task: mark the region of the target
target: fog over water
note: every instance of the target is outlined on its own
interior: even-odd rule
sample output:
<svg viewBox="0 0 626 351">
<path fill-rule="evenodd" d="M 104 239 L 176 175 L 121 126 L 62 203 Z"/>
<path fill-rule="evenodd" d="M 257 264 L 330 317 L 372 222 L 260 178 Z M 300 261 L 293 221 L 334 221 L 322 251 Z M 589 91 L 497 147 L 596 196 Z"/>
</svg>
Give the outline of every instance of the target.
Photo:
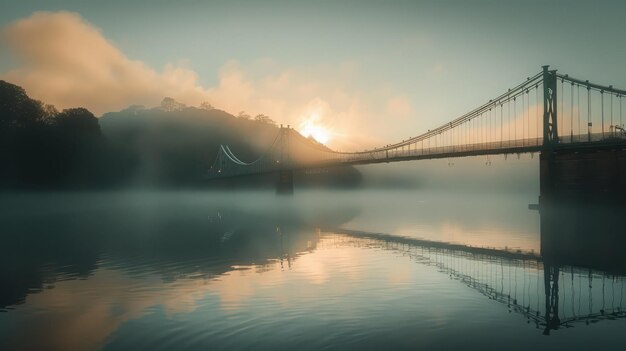
<svg viewBox="0 0 626 351">
<path fill-rule="evenodd" d="M 624 16 L 626 1 L 401 0 L 283 1 L 161 1 L 0 0 L 0 347 L 0 351 L 165 350 L 524 350 L 622 350 L 626 344 L 626 116 Z"/>
<path fill-rule="evenodd" d="M 537 184 L 515 182 L 516 175 L 533 172 L 533 160 L 500 160 L 479 167 L 460 161 L 419 162 L 360 167 L 365 176 L 364 188 L 349 190 L 296 188 L 294 196 L 277 196 L 273 190 L 243 191 L 168 191 L 126 190 L 98 192 L 5 193 L 0 200 L 2 235 L 0 314 L 0 345 L 16 349 L 193 349 L 344 348 L 377 349 L 382 347 L 443 349 L 460 348 L 486 349 L 506 342 L 513 349 L 566 348 L 588 344 L 610 346 L 624 342 L 622 314 L 624 277 L 576 268 L 561 267 L 559 317 L 574 328 L 555 328 L 545 311 L 549 297 L 544 294 L 544 277 L 548 269 L 538 256 L 541 247 L 540 214 L 527 206 L 538 201 Z M 419 179 L 415 184 L 389 188 L 388 178 Z M 469 185 L 465 190 L 456 185 L 463 181 Z M 462 245 L 439 247 L 439 242 Z M 442 175 L 435 180 L 428 177 L 437 172 Z M 474 247 L 497 250 L 472 251 Z"/>
</svg>

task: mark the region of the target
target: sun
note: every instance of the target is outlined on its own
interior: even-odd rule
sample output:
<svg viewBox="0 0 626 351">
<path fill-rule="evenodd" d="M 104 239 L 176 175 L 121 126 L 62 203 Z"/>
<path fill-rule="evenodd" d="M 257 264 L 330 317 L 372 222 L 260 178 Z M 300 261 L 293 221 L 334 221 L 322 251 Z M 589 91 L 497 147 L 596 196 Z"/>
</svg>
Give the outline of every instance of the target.
<svg viewBox="0 0 626 351">
<path fill-rule="evenodd" d="M 329 142 L 330 138 L 330 134 L 328 130 L 322 126 L 316 123 L 319 118 L 320 117 L 314 114 L 302 123 L 300 128 L 300 132 L 303 136 L 307 137 L 311 137 L 320 143 L 325 144 Z"/>
</svg>

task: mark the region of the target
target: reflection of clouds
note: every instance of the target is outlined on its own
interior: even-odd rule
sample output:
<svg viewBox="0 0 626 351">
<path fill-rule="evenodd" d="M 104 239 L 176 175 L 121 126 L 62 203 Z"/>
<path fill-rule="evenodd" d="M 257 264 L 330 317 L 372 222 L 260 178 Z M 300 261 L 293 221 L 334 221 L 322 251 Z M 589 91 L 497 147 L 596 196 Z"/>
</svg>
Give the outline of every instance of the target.
<svg viewBox="0 0 626 351">
<path fill-rule="evenodd" d="M 423 190 L 401 191 L 403 192 L 377 191 L 363 192 L 363 197 L 376 198 L 376 201 L 360 201 L 362 212 L 341 228 L 371 232 L 379 232 L 428 240 L 463 244 L 477 247 L 512 248 L 519 248 L 525 251 L 539 251 L 539 217 L 537 213 L 527 209 L 528 200 L 526 196 L 512 195 L 472 194 L 464 197 L 453 191 L 445 192 L 436 191 L 431 193 Z"/>
<path fill-rule="evenodd" d="M 281 306 L 292 306 L 292 302 L 308 290 L 310 286 L 328 283 L 328 272 L 333 264 L 331 259 L 335 254 L 326 254 L 315 257 L 316 250 L 297 256 L 293 263 L 293 271 L 280 269 L 280 261 L 273 261 L 264 265 L 244 266 L 233 266 L 231 271 L 212 279 L 202 277 L 178 279 L 166 284 L 160 275 L 152 274 L 135 278 L 116 270 L 102 268 L 95 271 L 88 279 L 60 281 L 52 288 L 27 297 L 25 304 L 16 308 L 16 312 L 28 308 L 37 317 L 26 320 L 17 329 L 24 332 L 15 334 L 11 344 L 27 349 L 68 350 L 94 349 L 100 345 L 125 322 L 144 316 L 150 307 L 161 306 L 167 316 L 193 312 L 207 295 L 219 296 L 221 310 L 237 310 L 243 308 L 248 300 L 260 294 L 265 294 Z M 342 259 L 356 265 L 358 261 L 351 260 L 352 255 L 345 255 Z M 359 276 L 352 276 L 355 281 Z M 337 293 L 344 291 L 335 289 Z"/>
<path fill-rule="evenodd" d="M 12 344 L 28 349 L 65 350 L 95 349 L 119 336 L 123 339 L 129 329 L 119 330 L 126 322 L 143 317 L 156 309 L 164 311 L 165 318 L 187 321 L 197 317 L 202 320 L 197 328 L 186 332 L 207 336 L 206 328 L 213 330 L 231 330 L 231 323 L 254 323 L 268 318 L 274 323 L 279 322 L 285 312 L 294 318 L 317 318 L 323 320 L 365 319 L 386 310 L 380 300 L 394 300 L 398 296 L 383 292 L 392 288 L 394 292 L 409 291 L 422 297 L 430 296 L 439 283 L 449 280 L 431 267 L 409 264 L 405 258 L 399 259 L 397 254 L 380 254 L 380 247 L 368 245 L 366 241 L 342 236 L 330 235 L 322 237 L 316 249 L 297 255 L 292 262 L 291 269 L 281 269 L 280 260 L 273 260 L 261 265 L 232 266 L 230 271 L 210 280 L 201 275 L 189 275 L 168 283 L 156 272 L 132 277 L 124 272 L 105 268 L 98 269 L 86 280 L 61 281 L 53 288 L 28 296 L 26 303 L 11 313 L 28 308 L 29 317 L 18 322 L 15 329 L 24 331 L 13 336 Z M 445 317 L 435 315 L 429 304 L 419 299 L 412 299 L 413 303 L 424 307 L 423 316 L 436 321 Z M 418 279 L 436 282 L 418 290 L 411 288 Z M 233 316 L 233 321 L 223 321 L 223 315 Z M 372 297 L 379 299 L 371 307 Z M 219 305 L 213 305 L 217 297 Z"/>
<path fill-rule="evenodd" d="M 245 308 L 252 299 L 260 298 L 264 299 L 265 303 L 269 300 L 285 309 L 303 308 L 300 304 L 302 300 L 307 298 L 316 299 L 321 295 L 333 297 L 345 296 L 350 293 L 358 283 L 362 283 L 367 273 L 360 267 L 366 267 L 365 251 L 355 248 L 334 246 L 329 239 L 322 238 L 322 249 L 299 255 L 292 263 L 291 270 L 281 270 L 280 261 L 276 261 L 266 265 L 261 272 L 250 270 L 235 270 L 220 276 L 219 282 L 210 284 L 208 290 L 219 296 L 222 310 L 232 310 Z M 332 303 L 332 297 L 327 303 Z"/>
<path fill-rule="evenodd" d="M 414 268 L 407 265 L 400 265 L 396 269 L 389 271 L 388 282 L 391 285 L 396 286 L 408 284 L 412 278 L 411 274 Z"/>
<path fill-rule="evenodd" d="M 485 247 L 501 249 L 507 248 L 519 248 L 525 251 L 539 251 L 539 243 L 537 239 L 537 232 L 525 231 L 521 228 L 515 230 L 500 223 L 486 223 L 472 224 L 448 221 L 443 222 L 424 225 L 408 226 L 397 228 L 393 233 L 397 235 L 420 238 L 430 240 L 433 236 L 435 241 L 458 244 L 476 247 Z"/>
<path fill-rule="evenodd" d="M 148 307 L 162 305 L 168 315 L 193 311 L 197 300 L 204 296 L 205 284 L 206 280 L 188 280 L 167 285 L 165 289 L 160 289 L 155 294 L 155 286 L 161 285 L 162 281 L 156 277 L 137 279 L 131 278 L 118 271 L 98 268 L 87 280 L 69 280 L 56 283 L 54 288 L 45 290 L 38 294 L 29 295 L 24 305 L 15 309 L 28 308 L 36 315 L 25 328 L 18 328 L 21 332 L 17 333 L 11 343 L 24 349 L 43 350 L 79 350 L 96 348 L 124 322 L 142 316 Z"/>
</svg>

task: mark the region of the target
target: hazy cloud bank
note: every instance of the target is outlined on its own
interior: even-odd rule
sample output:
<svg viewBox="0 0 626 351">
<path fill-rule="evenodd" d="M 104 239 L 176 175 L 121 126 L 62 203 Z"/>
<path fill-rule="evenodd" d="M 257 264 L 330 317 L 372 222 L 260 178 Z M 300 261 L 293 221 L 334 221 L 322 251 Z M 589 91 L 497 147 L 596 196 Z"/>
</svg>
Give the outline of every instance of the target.
<svg viewBox="0 0 626 351">
<path fill-rule="evenodd" d="M 234 60 L 226 63 L 219 71 L 219 83 L 213 87 L 202 87 L 194 71 L 180 64 L 168 64 L 160 72 L 138 60 L 133 60 L 125 55 L 95 27 L 75 13 L 65 12 L 39 12 L 13 23 L 3 29 L 3 44 L 17 58 L 18 66 L 0 74 L 1 78 L 24 87 L 31 96 L 61 108 L 84 106 L 97 114 L 122 109 L 133 104 L 157 106 L 163 97 L 168 96 L 189 105 L 197 106 L 203 101 L 208 101 L 214 106 L 234 114 L 242 110 L 252 115 L 262 113 L 270 116 L 278 122 L 292 125 L 298 129 L 315 123 L 329 130 L 331 135 L 330 145 L 337 148 L 359 149 L 381 143 L 371 127 L 375 122 L 388 124 L 414 114 L 408 97 L 384 88 L 354 89 L 354 80 L 359 73 L 359 66 L 355 63 L 294 69 L 266 70 L 263 61 L 246 69 Z"/>
</svg>

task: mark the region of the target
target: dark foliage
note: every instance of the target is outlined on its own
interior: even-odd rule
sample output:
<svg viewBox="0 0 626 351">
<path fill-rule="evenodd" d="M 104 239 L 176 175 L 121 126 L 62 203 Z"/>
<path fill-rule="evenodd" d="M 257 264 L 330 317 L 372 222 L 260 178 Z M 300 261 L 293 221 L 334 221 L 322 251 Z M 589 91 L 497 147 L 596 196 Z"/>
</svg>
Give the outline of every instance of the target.
<svg viewBox="0 0 626 351">
<path fill-rule="evenodd" d="M 28 97 L 22 88 L 0 80 L 0 135 L 1 141 L 0 161 L 3 169 L 0 174 L 1 188 L 27 188 L 31 189 L 48 188 L 83 188 L 104 184 L 104 178 L 100 176 L 99 169 L 106 158 L 106 146 L 96 117 L 84 108 L 68 109 L 58 113 L 55 108 Z"/>
<path fill-rule="evenodd" d="M 278 127 L 268 116 L 260 115 L 255 118 L 239 118 L 205 104 L 198 108 L 188 107 L 170 98 L 165 98 L 159 108 L 147 109 L 142 106 L 132 106 L 122 111 L 106 114 L 99 119 L 85 108 L 72 108 L 58 112 L 54 107 L 29 98 L 22 88 L 0 80 L 0 160 L 2 167 L 0 178 L 0 188 L 10 189 L 79 188 L 127 187 L 131 186 L 148 187 L 193 187 L 205 185 L 204 176 L 215 158 L 220 144 L 227 144 L 244 161 L 257 159 L 272 143 L 278 132 Z M 351 172 L 342 171 L 341 183 L 360 180 L 360 175 L 353 168 Z M 312 142 L 302 137 L 304 144 Z"/>
</svg>

